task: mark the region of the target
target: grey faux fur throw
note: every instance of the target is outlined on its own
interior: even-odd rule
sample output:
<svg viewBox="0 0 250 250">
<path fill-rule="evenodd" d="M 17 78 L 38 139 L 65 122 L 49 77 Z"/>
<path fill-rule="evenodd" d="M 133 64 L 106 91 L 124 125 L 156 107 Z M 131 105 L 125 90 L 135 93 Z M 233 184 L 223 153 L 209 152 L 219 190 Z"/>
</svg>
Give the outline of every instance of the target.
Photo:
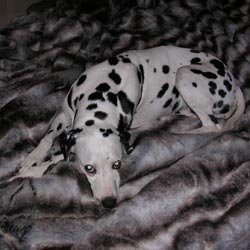
<svg viewBox="0 0 250 250">
<path fill-rule="evenodd" d="M 0 230 L 0 250 L 98 250 L 102 249 L 123 250 L 178 250 L 250 250 L 250 111 L 249 107 L 250 89 L 250 0 L 128 0 L 81 0 L 70 1 L 62 0 L 53 1 L 47 0 L 34 5 L 29 8 L 26 15 L 15 20 L 0 31 Z M 213 54 L 220 58 L 230 67 L 242 88 L 246 99 L 246 112 L 235 126 L 234 130 L 223 134 L 177 135 L 170 133 L 171 128 L 200 125 L 198 120 L 183 117 L 173 118 L 163 126 L 142 134 L 138 137 L 136 149 L 124 159 L 125 164 L 120 171 L 122 181 L 120 201 L 117 207 L 111 211 L 106 211 L 94 201 L 85 177 L 73 163 L 61 162 L 52 168 L 41 178 L 20 178 L 8 183 L 9 178 L 14 175 L 27 154 L 34 149 L 47 130 L 51 119 L 60 106 L 71 84 L 86 67 L 125 50 L 147 48 L 169 44 L 192 48 Z"/>
</svg>

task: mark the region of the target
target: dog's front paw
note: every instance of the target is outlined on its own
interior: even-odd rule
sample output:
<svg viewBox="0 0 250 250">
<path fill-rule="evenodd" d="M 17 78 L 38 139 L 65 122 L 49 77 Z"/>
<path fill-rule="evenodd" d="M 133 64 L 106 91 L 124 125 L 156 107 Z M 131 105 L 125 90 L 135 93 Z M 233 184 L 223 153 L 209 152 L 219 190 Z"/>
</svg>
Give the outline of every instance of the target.
<svg viewBox="0 0 250 250">
<path fill-rule="evenodd" d="M 27 156 L 21 164 L 20 168 L 19 168 L 17 173 L 10 179 L 10 181 L 20 177 L 22 178 L 27 177 L 39 177 L 43 175 L 43 172 L 47 169 L 43 170 L 44 169 L 43 165 L 47 165 L 49 164 L 41 163 L 41 160 L 38 160 L 37 155 L 32 152 L 31 154 Z"/>
<path fill-rule="evenodd" d="M 17 178 L 25 178 L 27 177 L 38 178 L 43 176 L 45 171 L 48 169 L 49 165 L 48 163 L 43 163 L 39 165 L 30 166 L 29 168 L 27 165 L 25 167 L 21 167 L 16 175 L 10 178 L 10 182 L 11 181 Z"/>
</svg>

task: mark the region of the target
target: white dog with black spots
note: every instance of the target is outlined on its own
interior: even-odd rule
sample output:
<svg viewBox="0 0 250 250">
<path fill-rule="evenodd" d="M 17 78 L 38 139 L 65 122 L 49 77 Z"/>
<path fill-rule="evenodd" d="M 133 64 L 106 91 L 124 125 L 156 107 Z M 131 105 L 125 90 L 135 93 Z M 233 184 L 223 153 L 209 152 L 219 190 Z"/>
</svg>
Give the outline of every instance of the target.
<svg viewBox="0 0 250 250">
<path fill-rule="evenodd" d="M 43 175 L 49 165 L 45 163 L 41 165 L 55 138 L 63 134 L 65 138 L 63 148 L 64 158 L 68 159 L 70 149 L 73 145 L 77 163 L 86 175 L 91 187 L 94 196 L 106 208 L 112 209 L 116 206 L 118 192 L 120 181 L 118 169 L 121 167 L 123 147 L 128 151 L 131 149 L 130 133 L 137 132 L 143 129 L 153 122 L 173 114 L 197 115 L 202 124 L 200 128 L 188 131 L 178 131 L 182 133 L 190 133 L 217 132 L 231 129 L 236 121 L 244 112 L 245 104 L 244 97 L 231 72 L 218 58 L 208 54 L 188 49 L 171 46 L 162 46 L 150 49 L 124 52 L 90 68 L 83 72 L 72 86 L 62 106 L 61 112 L 55 118 L 48 132 L 34 151 L 24 161 L 16 177 L 22 177 L 29 176 L 38 177 Z"/>
</svg>

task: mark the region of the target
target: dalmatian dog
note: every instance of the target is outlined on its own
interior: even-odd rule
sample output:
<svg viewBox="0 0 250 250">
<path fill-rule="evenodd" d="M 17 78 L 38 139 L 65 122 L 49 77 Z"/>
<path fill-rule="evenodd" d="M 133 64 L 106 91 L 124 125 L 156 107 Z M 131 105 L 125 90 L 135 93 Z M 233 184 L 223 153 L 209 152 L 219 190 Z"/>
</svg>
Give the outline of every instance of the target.
<svg viewBox="0 0 250 250">
<path fill-rule="evenodd" d="M 173 114 L 194 114 L 200 119 L 202 127 L 188 131 L 179 131 L 183 133 L 193 133 L 216 132 L 230 130 L 236 121 L 244 111 L 245 105 L 243 94 L 236 84 L 236 80 L 225 65 L 214 56 L 188 49 L 171 46 L 162 46 L 150 49 L 124 52 L 90 68 L 81 74 L 72 86 L 66 97 L 61 110 L 55 118 L 47 133 L 38 146 L 23 162 L 17 177 L 31 176 L 36 177 L 42 176 L 48 167 L 48 164 L 44 166 L 37 166 L 42 163 L 46 154 L 51 148 L 54 139 L 61 135 L 64 135 L 63 151 L 65 159 L 68 159 L 71 146 L 73 146 L 77 164 L 86 175 L 91 187 L 94 197 L 106 208 L 111 209 L 116 206 L 119 186 L 119 172 L 124 148 L 129 151 L 131 143 L 128 138 L 133 131 L 142 131 L 148 124 Z"/>
</svg>

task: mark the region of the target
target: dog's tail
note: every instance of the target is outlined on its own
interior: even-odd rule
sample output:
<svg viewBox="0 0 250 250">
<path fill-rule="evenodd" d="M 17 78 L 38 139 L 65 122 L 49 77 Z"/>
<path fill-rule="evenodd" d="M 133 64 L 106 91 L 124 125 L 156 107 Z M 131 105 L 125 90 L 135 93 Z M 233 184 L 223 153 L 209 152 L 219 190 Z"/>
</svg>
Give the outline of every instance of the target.
<svg viewBox="0 0 250 250">
<path fill-rule="evenodd" d="M 244 112 L 245 108 L 245 101 L 244 96 L 240 88 L 238 87 L 236 91 L 236 100 L 237 100 L 235 112 L 233 114 L 225 123 L 223 127 L 223 131 L 227 131 L 233 129 L 234 126 L 236 122 L 239 118 Z"/>
</svg>

